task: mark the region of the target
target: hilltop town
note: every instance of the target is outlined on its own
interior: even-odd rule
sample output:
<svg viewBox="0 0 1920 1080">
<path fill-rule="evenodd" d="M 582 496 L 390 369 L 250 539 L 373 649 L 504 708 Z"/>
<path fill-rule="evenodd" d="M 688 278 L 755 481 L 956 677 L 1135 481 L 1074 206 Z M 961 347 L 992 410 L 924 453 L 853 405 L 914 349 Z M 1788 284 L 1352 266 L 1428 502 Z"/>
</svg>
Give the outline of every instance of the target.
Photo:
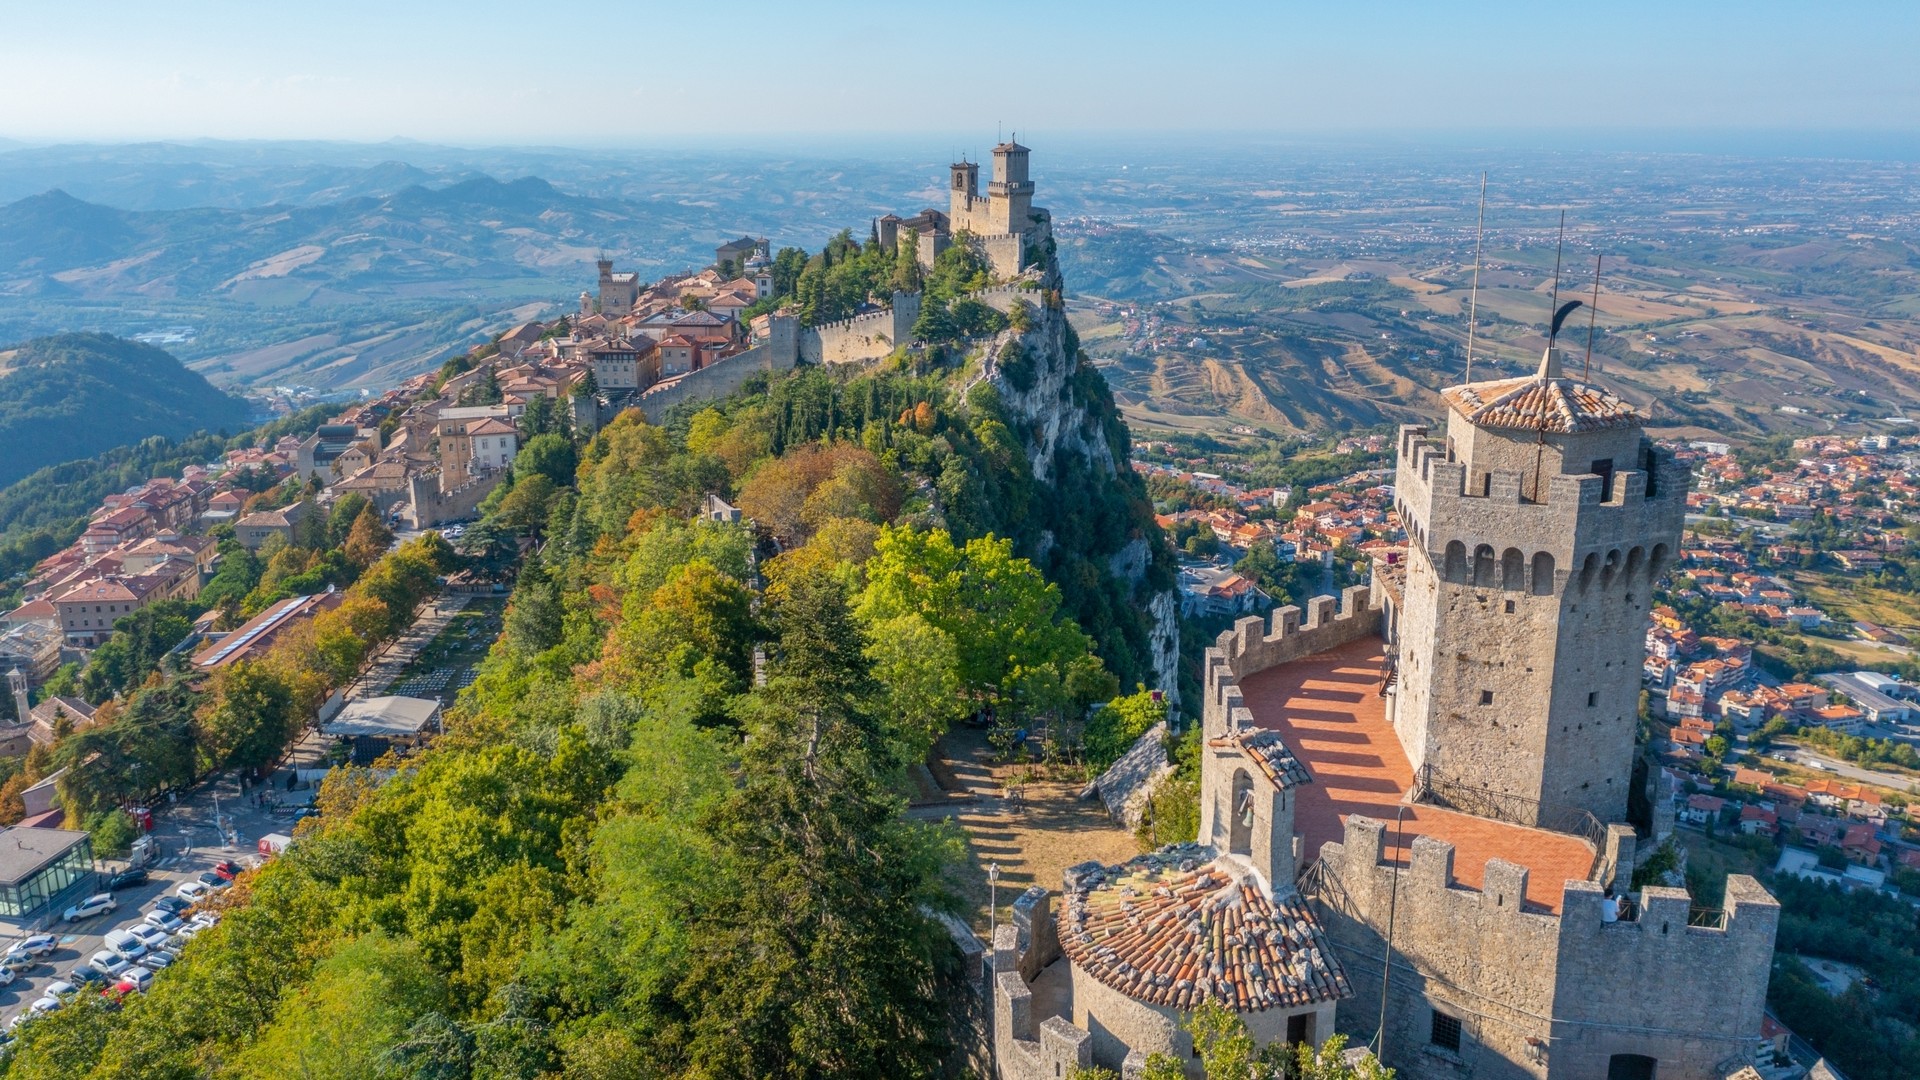
<svg viewBox="0 0 1920 1080">
<path fill-rule="evenodd" d="M 1883 623 L 1840 616 L 1821 573 L 1871 573 L 1902 552 L 1910 474 L 1896 439 L 1806 440 L 1780 461 L 1648 437 L 1642 412 L 1547 349 L 1534 372 L 1449 386 L 1443 427 L 1405 426 L 1251 463 L 1170 440 L 1130 443 L 1067 320 L 1048 212 L 1033 205 L 1026 146 L 999 144 L 984 196 L 976 163 L 951 165 L 947 208 L 878 217 L 812 255 L 749 236 L 718 245 L 711 266 L 645 281 L 606 258 L 567 316 L 525 323 L 314 425 L 106 498 L 75 543 L 41 561 L 3 629 L 17 717 L 0 746 L 21 757 L 19 834 L 64 845 L 33 876 L 92 851 L 77 808 L 117 797 L 159 818 L 159 791 L 194 799 L 200 764 L 240 765 L 239 786 L 331 784 L 329 766 L 378 766 L 355 798 L 382 799 L 387 765 L 432 771 L 535 723 L 516 783 L 572 752 L 614 754 L 606 710 L 627 709 L 721 755 L 763 753 L 736 728 L 813 673 L 792 666 L 850 641 L 887 690 L 888 744 L 912 747 L 877 786 L 911 785 L 909 819 L 953 812 L 987 881 L 983 925 L 898 913 L 890 929 L 948 950 L 969 976 L 926 1003 L 969 1018 L 951 1050 L 1013 1080 L 1088 1071 L 1198 1073 L 1197 1013 L 1277 1047 L 1338 1048 L 1351 1066 L 1378 1058 L 1408 1077 L 1792 1079 L 1807 1073 L 1766 1004 L 1783 908 L 1760 872 L 1882 893 L 1920 860 L 1899 801 L 1867 781 L 1814 777 L 1768 743 L 1860 755 L 1835 739 L 1906 720 L 1906 682 L 1790 643 L 1839 623 L 1891 635 Z M 191 765 L 156 786 L 115 742 L 137 712 L 189 731 Z M 301 831 L 260 838 L 261 875 L 297 875 L 340 804 L 309 795 Z M 36 880 L 11 915 L 41 919 L 90 879 Z M 1030 819 L 1017 792 L 1034 768 L 1079 781 Z M 824 646 L 785 613 L 802 603 L 861 632 Z M 1768 843 L 1766 865 L 1718 863 L 1721 832 Z M 1029 865 L 1003 922 L 995 858 Z M 592 724 L 563 734 L 546 701 L 579 702 Z M 103 674 L 99 658 L 136 648 L 147 669 Z M 816 752 L 776 758 L 743 792 Z M 888 649 L 932 641 L 903 668 Z M 803 383 L 819 409 L 778 396 Z M 953 670 L 923 685 L 912 664 Z M 604 788 L 565 795 L 600 807 Z"/>
</svg>

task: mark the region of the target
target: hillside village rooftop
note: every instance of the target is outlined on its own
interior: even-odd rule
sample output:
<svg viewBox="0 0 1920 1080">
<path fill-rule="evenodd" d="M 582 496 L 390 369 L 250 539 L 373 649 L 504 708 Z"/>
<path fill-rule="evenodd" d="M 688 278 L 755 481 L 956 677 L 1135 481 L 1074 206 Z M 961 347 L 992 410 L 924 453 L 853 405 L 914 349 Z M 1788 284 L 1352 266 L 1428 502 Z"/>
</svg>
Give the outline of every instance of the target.
<svg viewBox="0 0 1920 1080">
<path fill-rule="evenodd" d="M 1528 906 L 1558 914 L 1565 880 L 1589 878 L 1597 855 L 1588 843 L 1573 835 L 1505 823 L 1428 805 L 1404 805 L 1415 781 L 1412 767 L 1385 715 L 1385 702 L 1378 692 L 1385 674 L 1384 645 L 1378 637 L 1369 637 L 1245 677 L 1239 682 L 1256 727 L 1276 732 L 1313 781 L 1290 788 L 1297 799 L 1294 826 L 1303 841 L 1302 860 L 1316 858 L 1323 843 L 1342 841 L 1346 818 L 1354 813 L 1387 823 L 1386 859 L 1407 866 L 1415 837 L 1428 836 L 1454 845 L 1454 874 L 1457 884 L 1479 890 L 1487 860 L 1497 858 L 1524 866 L 1530 871 L 1526 893 Z"/>
</svg>

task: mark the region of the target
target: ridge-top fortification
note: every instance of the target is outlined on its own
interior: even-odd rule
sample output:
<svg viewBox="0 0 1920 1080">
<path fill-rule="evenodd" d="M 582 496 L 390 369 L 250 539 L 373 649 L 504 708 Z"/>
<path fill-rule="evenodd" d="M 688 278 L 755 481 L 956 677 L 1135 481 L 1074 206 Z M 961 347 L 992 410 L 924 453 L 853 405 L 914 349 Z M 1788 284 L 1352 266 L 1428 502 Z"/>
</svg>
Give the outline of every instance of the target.
<svg viewBox="0 0 1920 1080">
<path fill-rule="evenodd" d="M 1646 439 L 1635 411 L 1602 387 L 1568 377 L 1551 345 L 1534 375 L 1448 388 L 1445 433 L 1403 428 L 1395 500 L 1409 539 L 1407 560 L 1364 587 L 1238 622 L 1204 656 L 1200 839 L 1120 866 L 1069 870 L 1057 915 L 1035 888 L 995 943 L 1000 1075 L 1036 1079 L 1089 1063 L 1137 1076 L 1150 1052 L 1172 1052 L 1201 1075 L 1177 1016 L 1210 997 L 1239 1013 L 1257 1040 L 1321 1041 L 1337 1027 L 1409 1079 L 1479 1077 L 1501 1080 L 1723 1080 L 1751 1064 L 1759 1040 L 1780 908 L 1754 878 L 1730 876 L 1723 909 L 1702 910 L 1683 888 L 1628 888 L 1633 868 L 1671 828 L 1671 817 L 1629 824 L 1639 666 L 1651 589 L 1679 541 L 1688 476 Z"/>
</svg>

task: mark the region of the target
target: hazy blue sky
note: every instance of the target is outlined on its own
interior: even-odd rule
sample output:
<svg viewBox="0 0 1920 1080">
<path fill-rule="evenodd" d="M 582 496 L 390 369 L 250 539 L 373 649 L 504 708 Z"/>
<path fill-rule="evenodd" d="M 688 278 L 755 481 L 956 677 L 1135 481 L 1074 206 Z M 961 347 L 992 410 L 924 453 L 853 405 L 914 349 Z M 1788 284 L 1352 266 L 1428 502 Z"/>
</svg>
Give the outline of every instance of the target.
<svg viewBox="0 0 1920 1080">
<path fill-rule="evenodd" d="M 735 144 L 754 134 L 977 132 L 1000 121 L 1031 135 L 1186 130 L 1322 133 L 1526 129 L 1769 129 L 1915 132 L 1920 126 L 1920 3 L 1798 3 L 1611 0 L 1605 3 L 1157 2 L 901 3 L 831 0 L 538 4 L 488 0 L 138 0 L 4 0 L 0 5 L 0 136 L 38 140 L 207 137 L 625 144 L 708 136 Z"/>
</svg>

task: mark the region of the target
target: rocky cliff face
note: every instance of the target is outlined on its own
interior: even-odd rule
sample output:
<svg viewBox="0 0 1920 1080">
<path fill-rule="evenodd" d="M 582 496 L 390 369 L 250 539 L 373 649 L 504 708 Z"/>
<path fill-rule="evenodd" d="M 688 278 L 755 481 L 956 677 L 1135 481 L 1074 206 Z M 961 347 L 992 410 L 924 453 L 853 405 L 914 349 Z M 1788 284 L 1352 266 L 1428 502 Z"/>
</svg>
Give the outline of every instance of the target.
<svg viewBox="0 0 1920 1080">
<path fill-rule="evenodd" d="M 1064 574 L 1094 573 L 1109 579 L 1107 593 L 1131 596 L 1130 623 L 1116 627 L 1136 654 L 1147 659 L 1157 688 L 1177 696 L 1178 606 L 1173 555 L 1155 521 L 1143 481 L 1130 467 L 1128 434 L 1103 377 L 1086 361 L 1058 300 L 1061 281 L 1056 267 L 1049 267 L 1036 289 L 1019 298 L 1030 306 L 1025 328 L 1006 331 L 985 345 L 982 371 L 974 383 L 989 382 L 1000 397 L 1009 424 L 1023 440 L 1034 478 L 1043 495 L 1037 512 L 1044 518 L 1060 516 L 1059 525 L 1043 520 L 1034 557 L 1059 582 Z M 1072 529 L 1073 544 L 1056 542 L 1058 532 Z"/>
</svg>

